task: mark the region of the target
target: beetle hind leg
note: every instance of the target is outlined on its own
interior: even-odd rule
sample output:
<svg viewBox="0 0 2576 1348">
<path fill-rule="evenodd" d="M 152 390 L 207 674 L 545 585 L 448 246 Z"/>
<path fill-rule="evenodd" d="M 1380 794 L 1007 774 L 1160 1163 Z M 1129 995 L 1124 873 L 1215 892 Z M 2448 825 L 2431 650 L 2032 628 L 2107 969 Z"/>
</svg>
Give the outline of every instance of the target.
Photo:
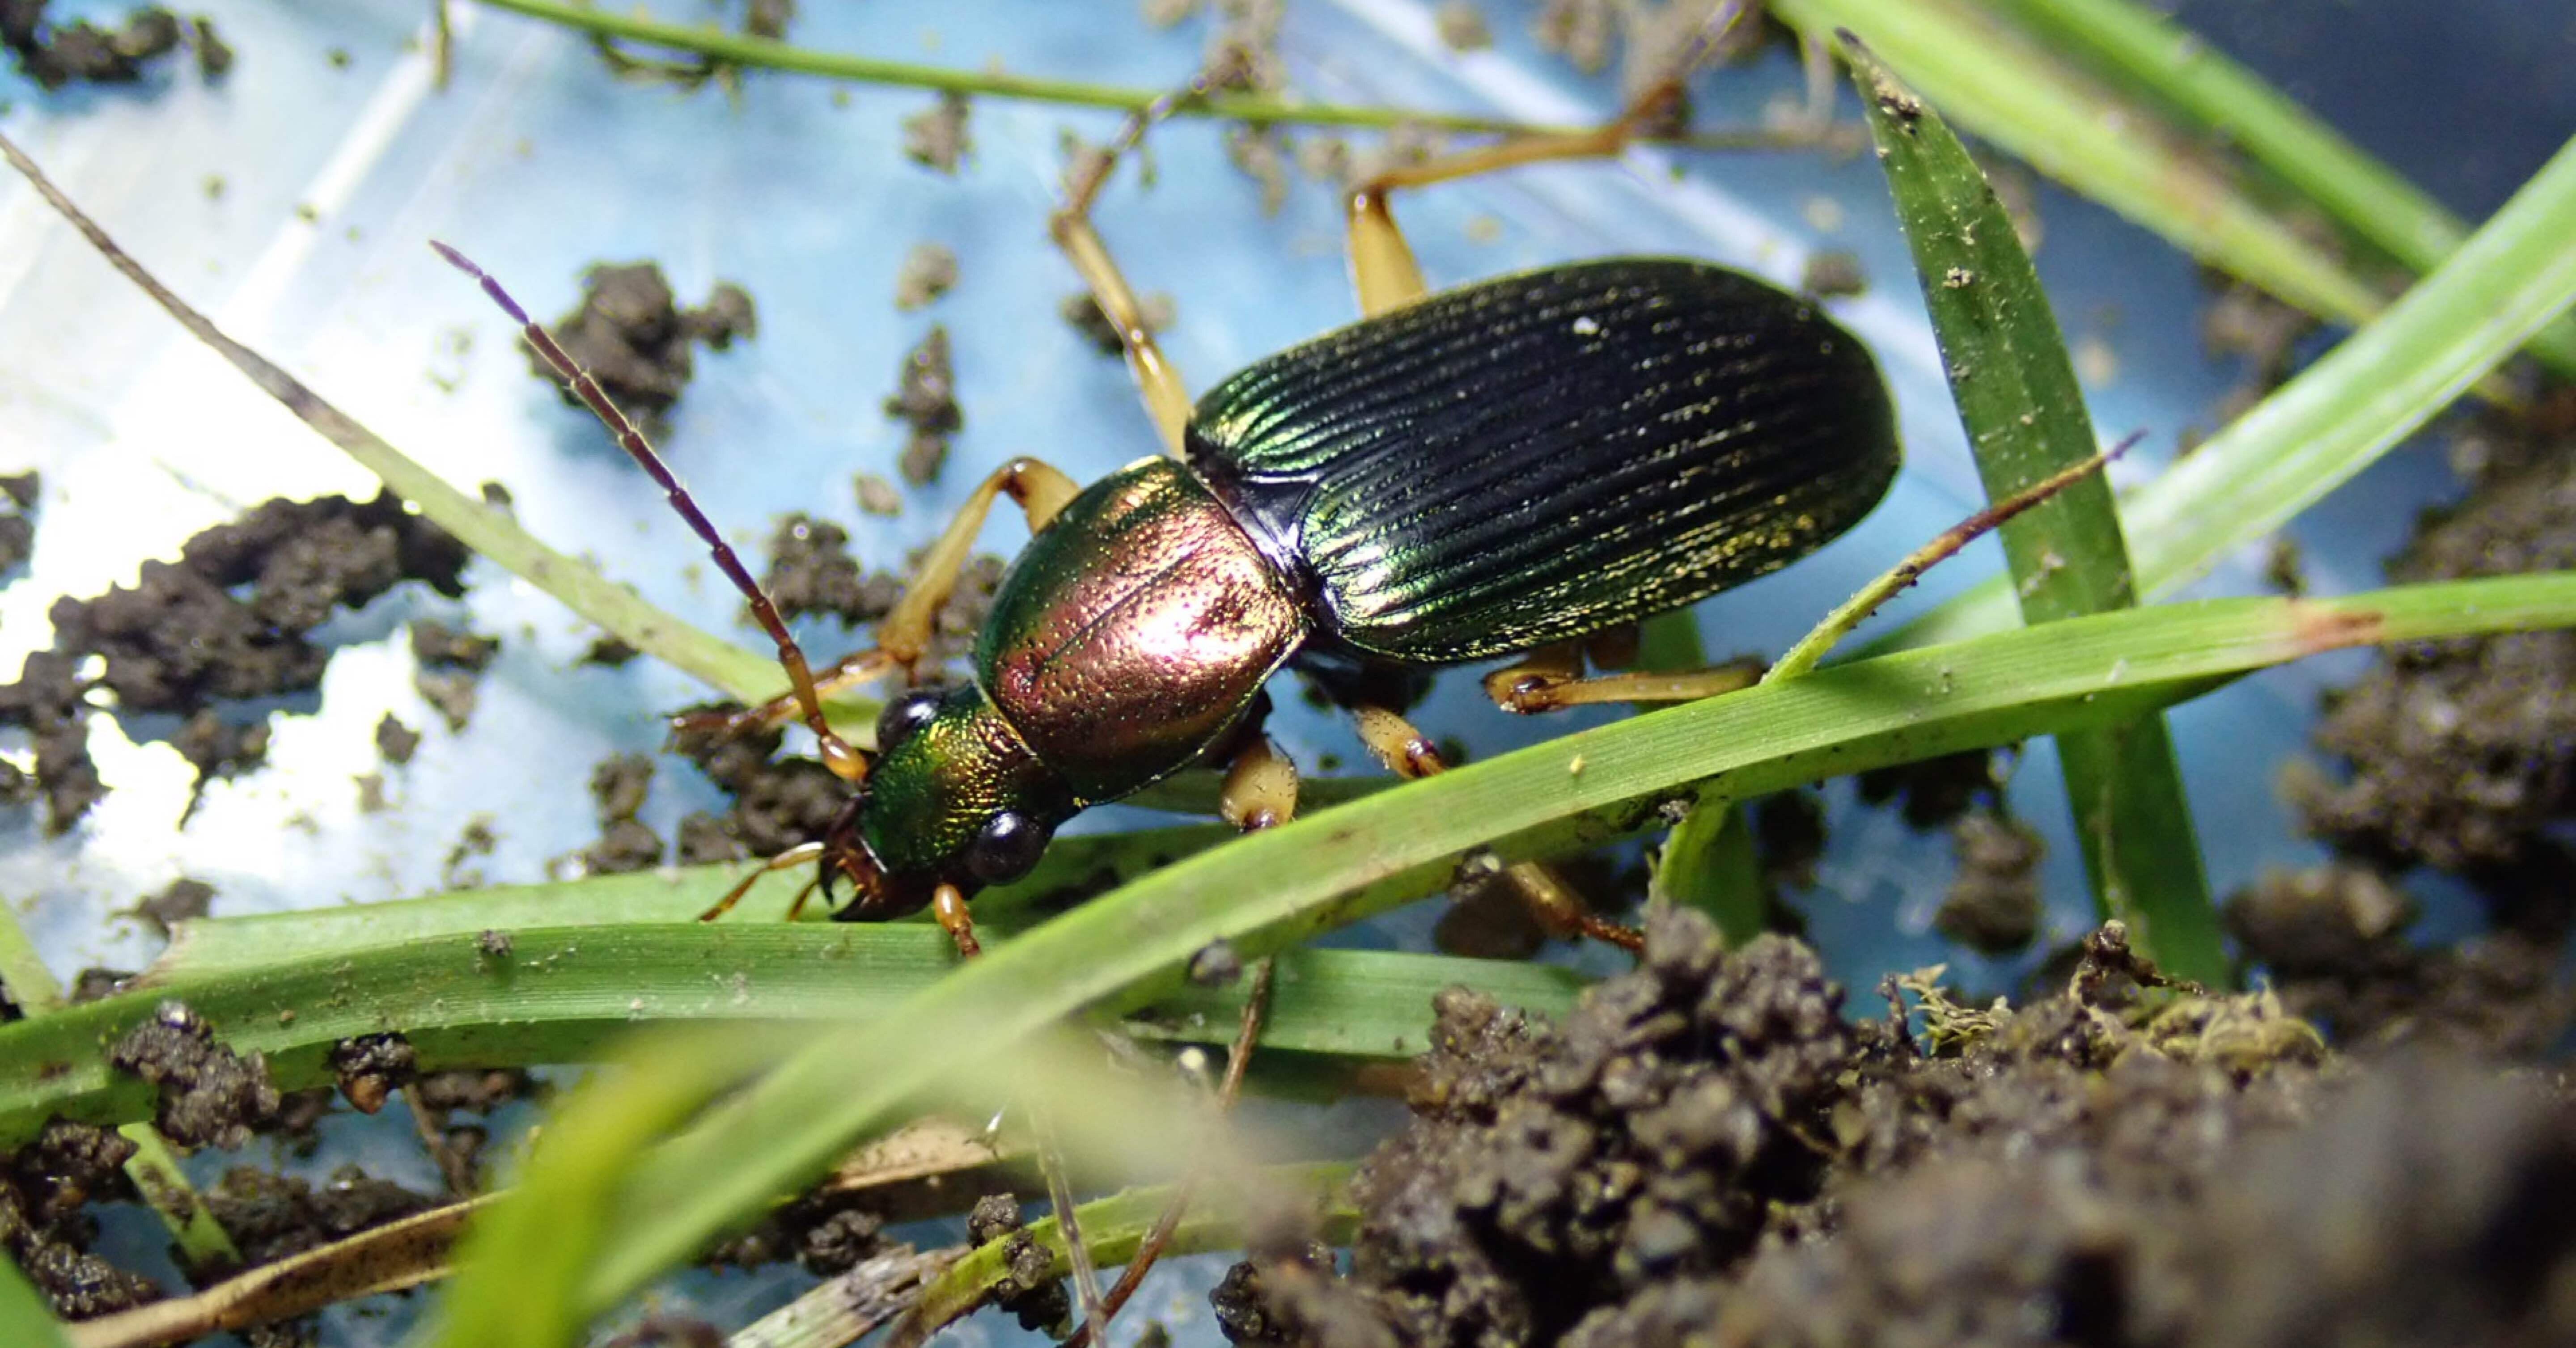
<svg viewBox="0 0 2576 1348">
<path fill-rule="evenodd" d="M 1549 868 L 1532 861 L 1507 866 L 1504 877 L 1519 891 L 1530 913 L 1548 934 L 1564 939 L 1589 937 L 1634 953 L 1643 952 L 1643 936 L 1638 930 L 1600 918 Z M 1448 767 L 1435 746 L 1404 717 L 1378 706 L 1351 707 L 1362 741 L 1391 770 L 1410 780 L 1436 775 Z"/>
<path fill-rule="evenodd" d="M 1352 270 L 1363 316 L 1374 317 L 1417 300 L 1429 290 L 1415 258 L 1388 206 L 1392 191 L 1466 179 L 1494 171 L 1531 164 L 1616 157 L 1634 143 L 1657 134 L 1682 99 L 1684 79 L 1743 15 L 1743 6 L 1735 0 L 1722 0 L 1678 55 L 1669 72 L 1636 95 L 1616 119 L 1590 132 L 1525 136 L 1385 170 L 1353 186 L 1345 203 Z"/>
</svg>

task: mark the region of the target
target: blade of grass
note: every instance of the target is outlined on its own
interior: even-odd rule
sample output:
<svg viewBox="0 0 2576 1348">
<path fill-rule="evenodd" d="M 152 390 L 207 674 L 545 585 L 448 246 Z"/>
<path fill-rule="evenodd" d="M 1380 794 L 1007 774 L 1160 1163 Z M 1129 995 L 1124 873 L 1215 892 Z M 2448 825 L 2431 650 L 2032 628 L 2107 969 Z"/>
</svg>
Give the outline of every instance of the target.
<svg viewBox="0 0 2576 1348">
<path fill-rule="evenodd" d="M 691 53 L 728 66 L 763 69 L 876 85 L 1035 101 L 1132 113 L 1144 109 L 1167 91 L 1124 88 L 992 70 L 955 69 L 802 48 L 781 41 L 655 19 L 640 13 L 544 0 L 480 0 L 488 7 L 521 14 L 608 39 Z M 1334 105 L 1240 93 L 1219 93 L 1202 100 L 1184 100 L 1170 109 L 1172 115 L 1252 123 L 1384 129 L 1411 124 L 1449 133 L 1499 135 L 1580 135 L 1595 129 L 1588 126 L 1549 126 L 1489 117 L 1400 108 Z M 1677 136 L 1673 143 L 1716 149 L 1801 148 L 1814 144 L 1814 136 L 1794 130 L 1748 129 Z"/>
<path fill-rule="evenodd" d="M 383 481 L 385 485 L 463 543 L 632 646 L 695 677 L 736 700 L 757 704 L 780 691 L 785 679 L 772 657 L 747 651 L 659 611 L 632 590 L 611 581 L 585 562 L 552 550 L 522 530 L 510 516 L 454 488 L 262 356 L 231 338 L 147 271 L 69 200 L 15 144 L 0 136 L 0 154 L 116 268 L 190 332 L 305 423 Z M 851 700 L 850 715 L 865 719 L 874 709 Z"/>
<path fill-rule="evenodd" d="M 1742 803 L 1701 801 L 1682 822 L 1671 829 L 1655 859 L 1649 887 L 1650 899 L 1701 909 L 1715 922 L 1730 949 L 1748 942 L 1765 930 L 1767 914 L 1765 888 L 1754 847 L 1748 808 Z"/>
<path fill-rule="evenodd" d="M 235 1052 L 261 1052 L 282 1090 L 329 1084 L 328 1051 L 344 1038 L 396 1030 L 407 1034 L 423 1070 L 595 1061 L 614 1042 L 644 1025 L 713 1021 L 813 1022 L 882 1019 L 954 967 L 953 945 L 933 926 L 663 923 L 608 927 L 547 927 L 502 931 L 503 956 L 477 934 L 296 948 L 265 965 L 238 966 L 64 1009 L 50 1017 L 0 1026 L 0 1148 L 24 1143 L 52 1116 L 116 1125 L 151 1118 L 156 1092 L 141 1080 L 107 1070 L 100 1051 L 148 1020 L 166 999 L 184 1000 Z M 1389 952 L 1319 951 L 1288 955 L 1261 1042 L 1263 1053 L 1323 1055 L 1348 1062 L 1397 1062 L 1427 1046 L 1433 995 L 1449 986 L 1475 986 L 1504 1004 L 1551 1016 L 1569 1007 L 1582 980 L 1562 969 Z M 1138 1009 L 1126 1032 L 1141 1039 L 1223 1044 L 1240 1014 L 1242 990 L 1182 987 L 1164 1001 Z"/>
<path fill-rule="evenodd" d="M 2161 100 L 2225 139 L 2331 214 L 2344 228 L 2419 274 L 2431 271 L 2469 235 L 2467 226 L 2395 171 L 2375 159 L 2252 72 L 2183 27 L 2129 0 L 1986 0 L 2053 41 L 2076 48 L 2133 79 Z M 2576 325 L 2562 319 L 2537 330 L 2528 341 L 2531 351 L 2561 374 L 2576 374 Z"/>
<path fill-rule="evenodd" d="M 623 1189 L 615 1238 L 586 1277 L 581 1304 L 596 1312 L 614 1305 L 746 1213 L 810 1177 L 945 1073 L 979 1061 L 1084 1007 L 1127 1008 L 1167 994 L 1194 951 L 1222 938 L 1249 957 L 1277 951 L 1385 906 L 1387 886 L 1436 885 L 1458 852 L 1486 845 L 1507 862 L 1634 833 L 1714 793 L 1744 798 L 1831 776 L 2045 733 L 2132 720 L 2143 708 L 2195 694 L 2256 668 L 2347 645 L 2576 624 L 2576 574 L 2404 587 L 2331 601 L 2225 600 L 2107 613 L 1859 662 L 1625 720 L 1488 760 L 1242 838 L 1162 869 L 997 948 L 906 999 L 901 1008 L 809 1050 L 650 1155 Z"/>
<path fill-rule="evenodd" d="M 2576 163 L 2576 140 L 2571 140 L 2461 248 L 2378 318 L 2121 504 L 2139 587 L 2148 598 L 2167 594 L 2205 573 L 2230 552 L 2261 540 L 2413 433 L 2507 357 L 2538 327 L 2576 303 Z M 2014 612 L 2008 583 L 1996 581 L 1951 601 L 1885 638 L 1884 646 L 1938 644 L 2008 625 Z"/>
<path fill-rule="evenodd" d="M 54 1319 L 45 1300 L 14 1261 L 0 1255 L 0 1340 L 27 1348 L 70 1348 L 63 1326 Z"/>
<path fill-rule="evenodd" d="M 632 1156 L 780 1050 L 780 1033 L 734 1028 L 719 1032 L 660 1035 L 576 1088 L 574 1103 L 554 1111 L 520 1185 L 470 1217 L 454 1258 L 455 1276 L 435 1315 L 436 1329 L 418 1338 L 455 1348 L 570 1345 L 590 1317 L 572 1303 L 576 1274 L 608 1233 L 608 1196 Z"/>
<path fill-rule="evenodd" d="M 967 1253 L 928 1286 L 892 1336 L 892 1344 L 914 1343 L 981 1306 L 1012 1271 L 1004 1241 L 994 1241 Z M 1171 1198 L 1172 1185 L 1136 1189 L 1081 1205 L 1076 1221 L 1094 1262 L 1106 1268 L 1130 1259 Z M 1316 1209 L 1319 1239 L 1334 1245 L 1346 1245 L 1355 1237 L 1359 1215 L 1344 1191 L 1353 1168 L 1346 1164 L 1330 1163 L 1270 1168 L 1264 1172 L 1265 1187 L 1277 1193 L 1307 1195 Z M 1166 1251 L 1176 1255 L 1242 1247 L 1246 1234 L 1241 1214 L 1199 1204 L 1180 1222 Z M 1045 1277 L 1062 1278 L 1070 1267 L 1069 1252 L 1057 1223 L 1051 1218 L 1030 1224 L 1029 1235 L 1051 1258 Z"/>
<path fill-rule="evenodd" d="M 1772 0 L 1772 12 L 1815 42 L 1844 27 L 1862 34 L 1896 72 L 1967 130 L 2026 161 L 2035 169 L 2164 237 L 2178 247 L 2318 317 L 2357 325 L 2379 309 L 2382 296 L 2238 190 L 2207 158 L 2160 129 L 2156 114 L 2079 73 L 2043 46 L 1958 0 Z"/>
<path fill-rule="evenodd" d="M 1909 89 L 1851 33 L 1838 33 L 1909 243 L 1959 414 L 1989 499 L 2001 502 L 2095 460 L 2095 433 L 2058 325 L 2033 267 L 1986 179 L 1935 109 Z M 2133 723 L 2058 735 L 2064 780 L 2098 913 L 2128 922 L 2140 950 L 2180 977 L 2214 986 L 2229 970 L 2174 750 L 2160 711 Z M 2091 473 L 1999 526 L 2023 620 L 2031 624 L 2131 607 L 2136 603 L 2128 555 L 2108 482 Z"/>
</svg>

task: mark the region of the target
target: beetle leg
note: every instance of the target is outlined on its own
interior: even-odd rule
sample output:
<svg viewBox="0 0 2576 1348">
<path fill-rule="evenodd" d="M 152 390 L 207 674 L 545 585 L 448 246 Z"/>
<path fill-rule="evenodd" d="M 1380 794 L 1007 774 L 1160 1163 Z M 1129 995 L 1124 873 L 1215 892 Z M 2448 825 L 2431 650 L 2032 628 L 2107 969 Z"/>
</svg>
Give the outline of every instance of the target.
<svg viewBox="0 0 2576 1348">
<path fill-rule="evenodd" d="M 1616 119 L 1590 132 L 1520 137 L 1383 171 L 1353 187 L 1345 205 L 1353 275 L 1363 316 L 1374 317 L 1419 299 L 1428 288 L 1413 254 L 1389 208 L 1387 198 L 1394 190 L 1455 181 L 1489 172 L 1536 163 L 1618 156 L 1636 141 L 1653 135 L 1683 95 L 1683 80 L 1742 15 L 1743 6 L 1730 0 L 1716 5 L 1710 18 L 1684 47 L 1670 72 L 1639 92 Z"/>
<path fill-rule="evenodd" d="M 932 909 L 935 920 L 951 936 L 962 959 L 971 959 L 981 955 L 980 943 L 976 937 L 966 898 L 956 885 L 942 883 L 934 891 Z"/>
<path fill-rule="evenodd" d="M 1245 747 L 1230 763 L 1220 790 L 1219 814 L 1227 823 L 1247 832 L 1284 824 L 1294 817 L 1298 790 L 1298 776 L 1293 762 L 1264 735 Z"/>
<path fill-rule="evenodd" d="M 1050 218 L 1050 234 L 1081 276 L 1105 319 L 1119 333 L 1127 362 L 1169 455 L 1180 457 L 1192 407 L 1184 380 L 1160 349 L 1133 290 L 1097 232 L 1091 216 L 1096 198 L 1121 157 L 1140 143 L 1147 129 L 1179 106 L 1206 98 L 1227 71 L 1214 70 L 1202 73 L 1182 89 L 1166 95 L 1132 114 L 1107 148 L 1082 155 L 1068 170 L 1063 201 Z"/>
<path fill-rule="evenodd" d="M 1577 895 L 1548 868 L 1532 861 L 1507 866 L 1505 877 L 1519 889 L 1531 914 L 1549 934 L 1561 938 L 1590 937 L 1634 953 L 1643 952 L 1643 936 L 1638 930 L 1606 921 L 1589 911 Z M 1358 706 L 1351 709 L 1364 744 L 1392 771 L 1411 780 L 1445 772 L 1446 764 L 1427 737 L 1403 717 L 1382 707 Z"/>
<path fill-rule="evenodd" d="M 939 612 L 952 593 L 997 497 L 1005 492 L 1022 507 L 1033 533 L 1044 528 L 1080 491 L 1080 485 L 1060 471 L 1034 458 L 1018 457 L 993 472 L 975 490 L 925 557 L 903 597 L 877 626 L 877 649 L 888 660 L 910 671 L 927 650 Z"/>
<path fill-rule="evenodd" d="M 1518 714 L 1540 713 L 1572 706 L 1605 703 L 1650 703 L 1691 701 L 1752 686 L 1761 679 L 1765 664 L 1755 657 L 1687 671 L 1637 671 L 1583 677 L 1578 668 L 1571 671 L 1524 662 L 1491 673 L 1482 681 L 1485 692 L 1501 709 Z"/>
<path fill-rule="evenodd" d="M 767 859 L 735 885 L 714 905 L 699 916 L 699 922 L 712 922 L 730 912 L 761 878 L 774 872 L 810 863 L 822 857 L 826 849 L 825 842 L 815 841 L 796 845 Z M 795 904 L 800 910 L 806 899 L 801 891 Z"/>
</svg>

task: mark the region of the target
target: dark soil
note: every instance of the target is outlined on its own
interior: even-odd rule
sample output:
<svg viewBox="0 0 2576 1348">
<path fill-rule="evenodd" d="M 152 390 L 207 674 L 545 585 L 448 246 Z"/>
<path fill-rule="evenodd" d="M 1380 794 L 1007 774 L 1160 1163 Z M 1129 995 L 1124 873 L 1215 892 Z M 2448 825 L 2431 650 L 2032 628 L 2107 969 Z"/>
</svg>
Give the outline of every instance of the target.
<svg viewBox="0 0 2576 1348">
<path fill-rule="evenodd" d="M 132 1188 L 120 1169 L 136 1147 L 113 1131 L 60 1121 L 49 1123 L 36 1141 L 13 1155 L 0 1173 L 0 1246 L 46 1297 L 55 1314 L 69 1321 L 94 1318 L 160 1299 L 162 1291 L 148 1279 L 121 1270 L 86 1252 L 97 1237 L 96 1221 L 83 1209 L 88 1202 L 132 1198 Z"/>
<path fill-rule="evenodd" d="M 281 1103 L 261 1054 L 242 1057 L 215 1040 L 211 1027 L 180 1001 L 163 1002 L 154 1018 L 138 1025 L 108 1050 L 109 1065 L 160 1087 L 154 1123 L 167 1138 L 184 1147 L 215 1146 L 230 1150 L 246 1145 L 255 1130 L 274 1119 Z"/>
<path fill-rule="evenodd" d="M 1088 344 L 1105 356 L 1118 357 L 1124 353 L 1124 339 L 1088 290 L 1069 295 L 1060 303 L 1059 313 Z M 1157 292 L 1138 299 L 1140 314 L 1149 333 L 1158 335 L 1170 328 L 1177 319 L 1176 305 L 1170 295 Z"/>
<path fill-rule="evenodd" d="M 375 740 L 380 754 L 387 762 L 398 765 L 407 764 L 413 757 L 421 742 L 421 735 L 407 726 L 391 713 L 387 713 L 379 722 L 375 732 Z"/>
<path fill-rule="evenodd" d="M 144 899 L 128 912 L 165 939 L 178 922 L 206 918 L 217 891 L 213 886 L 197 880 L 181 878 L 156 895 Z"/>
<path fill-rule="evenodd" d="M 845 1272 L 886 1249 L 881 1235 L 885 1222 L 863 1194 L 812 1192 L 780 1207 L 754 1229 L 718 1247 L 707 1260 L 711 1264 L 747 1268 L 793 1260 L 810 1273 L 826 1277 Z"/>
<path fill-rule="evenodd" d="M 898 311 L 909 311 L 925 307 L 952 289 L 958 278 L 958 263 L 954 252 L 943 245 L 925 242 L 914 246 L 908 253 L 898 272 L 893 303 Z"/>
<path fill-rule="evenodd" d="M 2328 1062 L 2318 1036 L 2262 996 L 2215 999 L 2163 984 L 2110 929 L 2090 942 L 2066 992 L 2015 1009 L 1963 1007 L 1920 982 L 1922 1027 L 1846 1021 L 1811 952 L 1773 936 L 1726 956 L 1701 917 L 1658 911 L 1642 968 L 1590 990 L 1561 1029 L 1534 1023 L 1463 991 L 1443 996 L 1434 1051 L 1422 1061 L 1412 1128 L 1371 1157 L 1354 1188 L 1364 1216 L 1347 1281 L 1274 1260 L 1262 1266 L 1256 1304 L 1219 1307 L 1238 1341 L 1373 1344 L 2061 1345 L 2532 1344 L 2576 1342 L 2576 1114 L 2563 1094 L 2450 1057 Z"/>
<path fill-rule="evenodd" d="M 865 575 L 849 551 L 849 535 L 839 526 L 798 513 L 782 517 L 769 545 L 769 564 L 760 584 L 783 616 L 792 619 L 816 613 L 836 615 L 845 628 L 874 622 L 890 611 L 903 595 L 903 578 L 884 571 Z"/>
<path fill-rule="evenodd" d="M 2499 900 L 2499 922 L 2534 936 L 2564 934 L 2576 912 L 2576 894 L 2564 882 L 2572 861 L 2555 834 L 2576 818 L 2576 697 L 2576 632 L 2545 632 L 2389 647 L 2369 675 L 2332 698 L 2315 742 L 2350 767 L 2339 783 L 2311 773 L 2292 779 L 2292 795 L 2311 830 L 2353 856 L 2390 868 L 2428 865 L 2470 876 Z M 2405 582 L 2576 569 L 2576 444 L 2509 445 L 2460 506 L 2431 514 L 2410 547 L 2389 565 L 2391 580 Z"/>
<path fill-rule="evenodd" d="M 1946 938 L 1983 953 L 1998 955 L 2022 950 L 2036 937 L 2044 910 L 2038 867 L 2044 855 L 2044 841 L 2028 824 L 1996 812 L 1976 811 L 1962 815 L 1952 826 L 1952 840 L 1959 867 L 1951 887 L 1933 918 L 1933 928 Z"/>
<path fill-rule="evenodd" d="M 1952 823 L 1979 802 L 2000 805 L 2001 780 L 1996 773 L 1994 749 L 1978 749 L 1874 770 L 1856 777 L 1861 800 L 1875 807 L 1897 802 L 1903 819 L 1911 828 L 1926 830 Z"/>
<path fill-rule="evenodd" d="M 145 562 L 135 588 L 117 587 L 92 600 L 61 599 L 52 606 L 53 648 L 28 657 L 17 683 L 0 687 L 0 722 L 27 728 L 35 740 L 38 784 L 47 798 L 49 830 L 67 831 L 104 792 L 86 748 L 87 694 L 92 685 L 76 673 L 85 657 L 99 655 L 104 669 L 96 681 L 125 710 L 189 715 L 178 745 L 203 772 L 236 772 L 265 754 L 266 727 L 201 716 L 219 703 L 305 691 L 317 686 L 329 654 L 306 635 L 340 608 L 361 606 L 405 580 L 421 580 L 448 597 L 461 596 L 466 549 L 387 493 L 363 504 L 335 496 L 308 502 L 274 500 L 188 541 L 178 562 Z"/>
<path fill-rule="evenodd" d="M 353 1166 L 340 1168 L 319 1189 L 300 1179 L 250 1167 L 233 1167 L 205 1195 L 209 1208 L 240 1250 L 248 1267 L 274 1262 L 436 1206 L 440 1200 L 370 1176 Z"/>
<path fill-rule="evenodd" d="M 650 436 L 660 437 L 666 414 L 675 406 L 694 373 L 693 345 L 702 343 L 715 350 L 725 350 L 735 338 L 756 336 L 756 313 L 749 295 L 733 283 L 719 283 L 701 308 L 682 311 L 657 264 L 648 261 L 625 264 L 596 264 L 586 272 L 580 305 L 550 328 L 559 343 Z M 528 351 L 532 374 L 558 388 L 568 405 L 582 405 L 531 347 Z"/>
<path fill-rule="evenodd" d="M 33 509 L 42 489 L 39 473 L 30 472 L 0 477 L 0 496 L 6 496 L 5 506 L 0 508 L 0 576 L 5 576 L 23 566 L 32 554 L 35 528 Z"/>
<path fill-rule="evenodd" d="M 646 802 L 654 770 L 653 760 L 644 754 L 619 754 L 603 760 L 593 770 L 591 789 L 602 831 L 601 839 L 582 854 L 585 868 L 589 874 L 617 874 L 647 869 L 660 863 L 667 852 L 662 839 L 636 817 Z"/>
<path fill-rule="evenodd" d="M 898 472 L 908 482 L 918 487 L 935 480 L 946 459 L 951 437 L 963 428 L 963 412 L 958 402 L 948 334 L 943 326 L 935 323 L 903 360 L 896 392 L 884 402 L 885 414 L 907 424 L 910 436 L 898 460 Z"/>
<path fill-rule="evenodd" d="M 349 1038 L 334 1045 L 327 1057 L 338 1088 L 353 1108 L 368 1115 L 379 1112 L 394 1092 L 418 1079 L 417 1055 L 410 1041 L 399 1033 L 390 1032 Z"/>
<path fill-rule="evenodd" d="M 971 104 L 967 96 L 953 91 L 940 93 L 931 108 L 903 120 L 904 154 L 913 162 L 953 177 L 963 156 L 973 149 L 968 121 Z"/>
<path fill-rule="evenodd" d="M 1009 1273 L 992 1288 L 991 1303 L 1015 1316 L 1022 1329 L 1059 1333 L 1070 1318 L 1072 1306 L 1065 1282 L 1051 1276 L 1052 1258 L 1024 1229 L 1018 1202 L 1008 1195 L 988 1195 L 978 1201 L 967 1218 L 969 1241 L 978 1246 L 1008 1237 L 1005 1253 Z"/>
<path fill-rule="evenodd" d="M 140 81 L 156 62 L 187 44 L 195 49 L 200 74 L 211 82 L 228 73 L 235 55 L 217 34 L 211 21 L 201 16 L 183 23 L 170 10 L 156 5 L 135 8 L 116 28 L 102 29 L 85 20 L 56 24 L 45 19 L 49 0 L 0 0 L 0 44 L 14 56 L 19 70 L 48 91 L 73 83 L 128 84 Z"/>
</svg>

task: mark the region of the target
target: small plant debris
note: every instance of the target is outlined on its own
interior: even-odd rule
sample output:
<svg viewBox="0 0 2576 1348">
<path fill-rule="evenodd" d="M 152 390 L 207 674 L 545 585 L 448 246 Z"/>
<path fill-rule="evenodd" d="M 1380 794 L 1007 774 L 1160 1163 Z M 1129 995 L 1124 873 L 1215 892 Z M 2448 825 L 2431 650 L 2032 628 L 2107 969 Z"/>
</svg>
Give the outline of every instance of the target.
<svg viewBox="0 0 2576 1348">
<path fill-rule="evenodd" d="M 875 473 L 860 473 L 854 477 L 853 484 L 858 507 L 865 514 L 882 518 L 892 518 L 902 514 L 903 500 L 898 487 Z"/>
<path fill-rule="evenodd" d="M 911 434 L 898 460 L 899 473 L 905 481 L 919 487 L 935 480 L 946 459 L 951 437 L 963 428 L 964 418 L 958 402 L 948 334 L 943 325 L 934 324 L 921 341 L 907 353 L 900 371 L 897 392 L 884 402 L 885 414 L 908 425 Z"/>
<path fill-rule="evenodd" d="M 109 1065 L 160 1087 L 155 1123 L 164 1135 L 183 1147 L 216 1146 L 229 1150 L 246 1145 L 254 1130 L 275 1118 L 281 1097 L 270 1081 L 264 1057 L 256 1052 L 244 1058 L 216 1041 L 211 1027 L 183 1002 L 165 1000 L 152 1018 L 139 1024 L 108 1050 Z"/>
<path fill-rule="evenodd" d="M 574 311 L 552 325 L 553 335 L 577 363 L 593 375 L 621 409 L 636 417 L 648 435 L 658 438 L 694 372 L 693 344 L 702 344 L 721 352 L 737 337 L 756 337 L 756 313 L 749 294 L 731 282 L 719 283 L 701 308 L 682 311 L 657 263 L 645 262 L 594 265 L 585 273 L 582 299 Z M 531 347 L 526 349 L 533 374 L 557 390 L 569 406 L 582 405 Z"/>
<path fill-rule="evenodd" d="M 903 154 L 913 162 L 953 177 L 963 157 L 973 149 L 969 125 L 970 99 L 962 93 L 943 91 L 929 109 L 902 120 Z"/>
<path fill-rule="evenodd" d="M 898 271 L 893 302 L 898 311 L 909 312 L 925 307 L 947 293 L 958 281 L 958 264 L 955 252 L 943 245 L 925 241 L 912 247 Z"/>
</svg>

